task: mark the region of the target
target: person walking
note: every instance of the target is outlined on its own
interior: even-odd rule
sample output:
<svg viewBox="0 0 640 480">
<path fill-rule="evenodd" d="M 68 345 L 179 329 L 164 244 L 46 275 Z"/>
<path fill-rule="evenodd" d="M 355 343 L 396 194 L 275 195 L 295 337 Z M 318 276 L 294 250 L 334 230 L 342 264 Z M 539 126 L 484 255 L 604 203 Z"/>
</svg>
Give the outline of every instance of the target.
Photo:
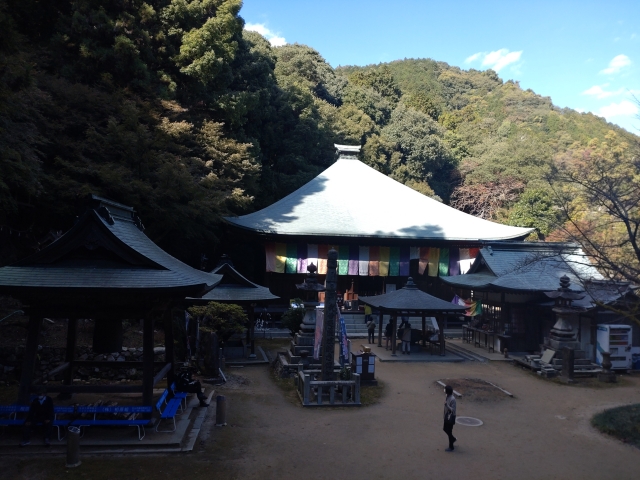
<svg viewBox="0 0 640 480">
<path fill-rule="evenodd" d="M 412 335 L 411 328 L 411 323 L 406 319 L 403 323 L 403 330 L 401 339 L 402 341 L 402 353 L 405 354 L 410 355 L 410 351 L 411 333 Z"/>
<path fill-rule="evenodd" d="M 453 389 L 451 386 L 447 385 L 444 390 L 446 394 L 446 397 L 444 405 L 444 422 L 443 431 L 448 435 L 449 447 L 444 451 L 449 452 L 454 452 L 454 444 L 457 439 L 452 435 L 452 430 L 456 420 L 456 400 L 453 394 Z"/>
<path fill-rule="evenodd" d="M 370 319 L 366 325 L 367 326 L 368 336 L 368 343 L 370 344 L 374 343 L 376 325 L 374 320 L 370 318 Z"/>
<path fill-rule="evenodd" d="M 385 338 L 386 342 L 385 347 L 386 350 L 389 350 L 390 343 L 392 339 L 393 329 L 393 327 L 391 321 L 389 321 L 386 326 L 385 329 Z"/>
</svg>

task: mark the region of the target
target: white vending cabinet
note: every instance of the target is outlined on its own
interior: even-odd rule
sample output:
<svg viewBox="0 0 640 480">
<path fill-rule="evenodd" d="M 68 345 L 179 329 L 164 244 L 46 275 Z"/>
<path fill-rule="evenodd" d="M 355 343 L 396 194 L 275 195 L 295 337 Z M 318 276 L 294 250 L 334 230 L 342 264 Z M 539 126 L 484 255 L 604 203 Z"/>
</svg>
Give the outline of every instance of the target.
<svg viewBox="0 0 640 480">
<path fill-rule="evenodd" d="M 596 363 L 601 366 L 603 358 L 601 352 L 609 352 L 612 365 L 612 369 L 631 369 L 632 365 L 632 327 L 627 325 L 597 325 Z"/>
</svg>

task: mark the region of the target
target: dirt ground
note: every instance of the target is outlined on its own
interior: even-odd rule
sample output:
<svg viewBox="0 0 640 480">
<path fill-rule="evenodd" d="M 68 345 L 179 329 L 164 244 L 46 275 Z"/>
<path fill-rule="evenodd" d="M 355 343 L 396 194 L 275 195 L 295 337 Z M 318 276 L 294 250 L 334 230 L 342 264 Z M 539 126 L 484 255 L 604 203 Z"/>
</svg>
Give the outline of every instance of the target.
<svg viewBox="0 0 640 480">
<path fill-rule="evenodd" d="M 63 458 L 35 459 L 0 457 L 3 478 L 28 479 L 68 478 L 195 479 L 327 479 L 397 479 L 429 478 L 446 479 L 637 479 L 640 471 L 640 450 L 599 434 L 589 424 L 592 414 L 607 408 L 640 401 L 640 376 L 627 376 L 617 387 L 569 386 L 543 380 L 504 362 L 466 363 L 377 363 L 377 377 L 384 383 L 384 392 L 378 404 L 362 408 L 304 409 L 274 382 L 266 365 L 232 370 L 233 382 L 215 392 L 227 396 L 228 427 L 214 427 L 214 415 L 210 415 L 202 430 L 199 445 L 191 455 L 100 457 L 82 457 L 83 463 L 78 469 L 65 470 Z M 446 435 L 442 432 L 443 390 L 435 381 L 446 379 L 487 380 L 515 394 L 513 399 L 483 388 L 458 400 L 458 415 L 479 418 L 485 423 L 479 427 L 455 426 L 454 433 L 458 439 L 455 452 L 446 453 Z M 461 393 L 475 384 L 459 385 Z"/>
</svg>

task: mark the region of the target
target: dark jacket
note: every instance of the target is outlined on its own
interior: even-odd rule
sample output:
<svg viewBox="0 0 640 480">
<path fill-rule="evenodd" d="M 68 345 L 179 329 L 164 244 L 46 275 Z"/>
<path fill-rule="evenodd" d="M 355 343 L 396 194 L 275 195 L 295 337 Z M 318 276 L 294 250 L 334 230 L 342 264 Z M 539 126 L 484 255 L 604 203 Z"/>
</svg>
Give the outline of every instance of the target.
<svg viewBox="0 0 640 480">
<path fill-rule="evenodd" d="M 385 337 L 387 338 L 391 338 L 392 336 L 393 328 L 391 323 L 388 323 L 385 328 Z"/>
<path fill-rule="evenodd" d="M 27 417 L 28 422 L 38 423 L 43 422 L 46 420 L 52 421 L 54 417 L 54 408 L 53 401 L 50 396 L 46 396 L 42 404 L 37 396 L 31 403 Z"/>
</svg>

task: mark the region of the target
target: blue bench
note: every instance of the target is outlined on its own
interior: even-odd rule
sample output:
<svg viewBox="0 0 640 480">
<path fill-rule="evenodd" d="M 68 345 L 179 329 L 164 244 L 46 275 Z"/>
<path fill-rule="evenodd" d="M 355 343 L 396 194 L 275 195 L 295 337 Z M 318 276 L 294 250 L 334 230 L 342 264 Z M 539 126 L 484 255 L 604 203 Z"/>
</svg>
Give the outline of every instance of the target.
<svg viewBox="0 0 640 480">
<path fill-rule="evenodd" d="M 173 396 L 173 398 L 178 399 L 181 401 L 181 405 L 180 409 L 182 413 L 185 411 L 187 406 L 186 401 L 187 397 L 190 393 L 177 391 L 177 387 L 175 382 L 173 382 L 170 387 L 170 390 Z"/>
<path fill-rule="evenodd" d="M 149 406 L 79 406 L 75 411 L 79 414 L 93 414 L 93 418 L 81 419 L 74 420 L 71 425 L 80 427 L 81 429 L 91 426 L 129 426 L 137 428 L 139 440 L 143 439 L 145 435 L 145 427 L 152 421 L 149 419 L 141 419 L 135 418 L 141 414 L 151 414 L 153 409 Z M 99 419 L 97 415 L 112 415 L 115 414 L 128 414 L 133 416 L 128 419 Z"/>
<path fill-rule="evenodd" d="M 23 426 L 26 420 L 26 415 L 29 411 L 29 406 L 25 405 L 0 405 L 0 426 Z M 65 428 L 70 424 L 71 420 L 69 419 L 59 419 L 58 415 L 64 414 L 68 415 L 73 414 L 75 410 L 73 406 L 54 406 L 54 416 L 53 425 L 57 430 L 57 437 L 59 441 L 62 439 L 61 428 Z M 17 418 L 19 414 L 24 414 L 23 418 Z M 38 423 L 37 425 L 42 425 L 42 423 Z"/>
<path fill-rule="evenodd" d="M 156 425 L 156 432 L 168 432 L 166 433 L 174 432 L 176 429 L 175 417 L 179 408 L 181 408 L 182 399 L 176 398 L 167 399 L 169 391 L 165 389 L 165 390 L 159 399 L 156 404 L 156 408 L 160 416 Z M 158 430 L 163 420 L 173 420 L 173 430 Z"/>
</svg>

